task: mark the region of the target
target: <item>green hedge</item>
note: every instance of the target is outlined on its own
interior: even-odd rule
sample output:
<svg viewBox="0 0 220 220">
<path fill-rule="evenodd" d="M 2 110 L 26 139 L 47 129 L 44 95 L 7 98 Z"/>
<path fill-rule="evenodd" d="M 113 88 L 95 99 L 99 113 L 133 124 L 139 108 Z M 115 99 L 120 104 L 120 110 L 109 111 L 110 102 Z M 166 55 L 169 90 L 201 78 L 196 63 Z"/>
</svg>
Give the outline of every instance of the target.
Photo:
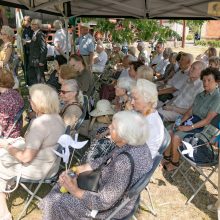
<svg viewBox="0 0 220 220">
<path fill-rule="evenodd" d="M 188 34 L 186 38 L 186 40 L 193 40 L 193 38 L 194 38 L 192 34 Z"/>
<path fill-rule="evenodd" d="M 198 45 L 210 47 L 220 48 L 220 41 L 214 40 L 198 40 L 200 41 L 195 41 L 195 45 Z"/>
</svg>

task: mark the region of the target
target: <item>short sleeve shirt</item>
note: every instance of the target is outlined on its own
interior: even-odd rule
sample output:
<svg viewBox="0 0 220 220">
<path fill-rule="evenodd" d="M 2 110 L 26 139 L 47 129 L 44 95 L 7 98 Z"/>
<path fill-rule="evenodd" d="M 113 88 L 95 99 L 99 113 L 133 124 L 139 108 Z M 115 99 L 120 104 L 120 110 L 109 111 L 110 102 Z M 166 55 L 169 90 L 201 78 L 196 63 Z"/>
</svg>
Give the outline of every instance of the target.
<svg viewBox="0 0 220 220">
<path fill-rule="evenodd" d="M 84 56 L 88 56 L 89 54 L 94 52 L 94 41 L 92 35 L 91 37 L 91 33 L 90 35 L 89 33 L 85 35 L 80 37 L 78 40 L 79 47 L 79 51 L 80 55 Z"/>
<path fill-rule="evenodd" d="M 202 119 L 206 118 L 206 117 L 209 112 L 213 112 L 220 113 L 220 95 L 219 88 L 217 88 L 211 93 L 207 93 L 204 91 L 197 95 L 193 104 L 192 108 L 193 114 L 198 116 Z"/>
</svg>

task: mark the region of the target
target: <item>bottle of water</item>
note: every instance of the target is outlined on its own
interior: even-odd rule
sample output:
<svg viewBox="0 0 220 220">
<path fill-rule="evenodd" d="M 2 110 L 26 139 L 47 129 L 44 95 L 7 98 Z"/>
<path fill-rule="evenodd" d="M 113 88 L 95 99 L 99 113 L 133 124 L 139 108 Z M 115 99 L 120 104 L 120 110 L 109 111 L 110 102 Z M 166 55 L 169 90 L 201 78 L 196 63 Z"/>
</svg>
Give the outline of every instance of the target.
<svg viewBox="0 0 220 220">
<path fill-rule="evenodd" d="M 182 116 L 178 116 L 176 119 L 175 123 L 175 127 L 177 127 L 181 125 L 182 120 Z"/>
<path fill-rule="evenodd" d="M 178 116 L 175 121 L 173 128 L 174 133 L 175 132 L 177 127 L 181 125 L 181 122 L 182 116 Z"/>
</svg>

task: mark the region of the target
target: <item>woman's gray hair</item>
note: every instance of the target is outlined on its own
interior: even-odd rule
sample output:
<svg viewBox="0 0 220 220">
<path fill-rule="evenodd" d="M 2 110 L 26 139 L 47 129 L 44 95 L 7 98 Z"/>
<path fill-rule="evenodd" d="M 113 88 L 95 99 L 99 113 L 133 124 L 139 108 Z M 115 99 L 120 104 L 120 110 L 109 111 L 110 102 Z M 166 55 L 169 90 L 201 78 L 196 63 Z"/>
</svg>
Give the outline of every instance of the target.
<svg viewBox="0 0 220 220">
<path fill-rule="evenodd" d="M 53 23 L 53 27 L 57 30 L 61 29 L 62 27 L 62 22 L 59 20 L 55 20 Z"/>
<path fill-rule="evenodd" d="M 68 80 L 65 80 L 63 84 L 61 85 L 65 86 L 64 85 L 68 87 L 69 91 L 77 92 L 76 93 L 77 95 L 76 96 L 78 101 L 82 106 L 83 104 L 83 96 L 82 92 L 79 88 L 79 86 L 76 80 L 72 79 Z"/>
<path fill-rule="evenodd" d="M 131 79 L 129 79 L 125 77 L 122 77 L 118 79 L 117 82 L 117 87 L 121 88 L 126 90 L 126 92 L 131 92 L 131 91 L 134 87 L 136 85 L 136 81 Z"/>
<path fill-rule="evenodd" d="M 137 83 L 133 90 L 138 92 L 138 93 L 143 100 L 143 102 L 150 103 L 148 102 L 152 103 L 154 109 L 155 108 L 156 108 L 158 100 L 158 93 L 156 85 L 148 80 L 144 79 L 139 79 L 138 78 Z"/>
<path fill-rule="evenodd" d="M 11 27 L 7 26 L 3 25 L 5 26 L 2 26 L 1 31 L 9 37 L 14 37 L 14 31 Z"/>
<path fill-rule="evenodd" d="M 130 145 L 135 146 L 141 145 L 145 144 L 148 138 L 149 129 L 147 121 L 146 121 L 142 115 L 134 111 L 122 111 L 117 113 L 113 116 L 113 120 L 115 123 L 117 135 Z"/>
</svg>

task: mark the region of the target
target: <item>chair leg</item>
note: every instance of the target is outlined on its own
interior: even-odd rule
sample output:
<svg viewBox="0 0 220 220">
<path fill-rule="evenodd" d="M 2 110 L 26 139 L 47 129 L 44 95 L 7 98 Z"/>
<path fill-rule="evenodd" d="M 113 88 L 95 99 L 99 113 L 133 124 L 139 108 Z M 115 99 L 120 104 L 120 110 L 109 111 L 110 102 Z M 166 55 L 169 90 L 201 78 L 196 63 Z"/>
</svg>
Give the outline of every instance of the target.
<svg viewBox="0 0 220 220">
<path fill-rule="evenodd" d="M 146 204 L 145 203 L 143 200 L 141 202 L 144 206 L 145 207 L 155 216 L 157 216 L 157 214 L 154 207 L 152 198 L 150 192 L 148 185 L 146 188 L 145 188 L 148 193 L 148 195 L 150 202 L 150 206 Z"/>
<path fill-rule="evenodd" d="M 211 176 L 215 171 L 215 169 L 213 169 L 213 171 L 207 176 L 206 177 L 203 173 L 203 175 L 205 178 L 204 182 L 200 185 L 200 186 L 194 193 L 190 198 L 190 199 L 187 200 L 186 205 L 188 205 L 198 193 L 200 191 L 207 181 L 209 181 L 209 179 Z"/>
<path fill-rule="evenodd" d="M 35 190 L 33 193 L 30 194 L 32 194 L 29 200 L 25 205 L 22 211 L 19 215 L 17 219 L 18 220 L 20 220 L 23 216 L 30 204 L 34 198 L 37 198 L 41 200 L 41 198 L 37 196 L 36 195 L 36 194 L 40 188 L 43 182 L 43 181 L 44 180 L 40 181 Z"/>
<path fill-rule="evenodd" d="M 173 173 L 171 176 L 172 180 L 173 179 L 175 175 L 179 172 L 181 168 L 185 163 L 185 161 L 183 161 L 179 166 Z"/>
</svg>

